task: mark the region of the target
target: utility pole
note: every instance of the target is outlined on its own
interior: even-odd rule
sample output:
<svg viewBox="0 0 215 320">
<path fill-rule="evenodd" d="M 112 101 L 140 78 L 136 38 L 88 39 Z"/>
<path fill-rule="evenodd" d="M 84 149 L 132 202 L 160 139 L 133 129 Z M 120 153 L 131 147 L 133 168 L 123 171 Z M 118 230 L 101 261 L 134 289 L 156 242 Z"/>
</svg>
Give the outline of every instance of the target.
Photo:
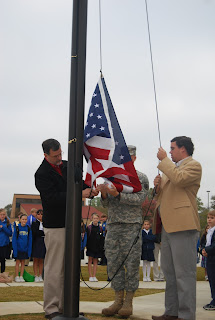
<svg viewBox="0 0 215 320">
<path fill-rule="evenodd" d="M 209 204 L 209 197 L 210 191 L 207 191 L 208 195 L 208 211 L 210 207 Z"/>
</svg>

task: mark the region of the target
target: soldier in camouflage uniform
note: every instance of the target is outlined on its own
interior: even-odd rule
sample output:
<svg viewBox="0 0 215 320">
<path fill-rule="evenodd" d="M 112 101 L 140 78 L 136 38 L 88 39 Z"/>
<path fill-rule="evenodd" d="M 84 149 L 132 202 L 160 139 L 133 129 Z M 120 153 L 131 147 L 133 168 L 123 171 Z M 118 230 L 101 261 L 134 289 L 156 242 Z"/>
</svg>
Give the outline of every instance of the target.
<svg viewBox="0 0 215 320">
<path fill-rule="evenodd" d="M 137 171 L 137 174 L 142 186 L 142 191 L 135 193 L 119 193 L 114 186 L 109 187 L 104 184 L 97 187 L 100 189 L 102 198 L 101 202 L 103 206 L 108 208 L 107 233 L 105 243 L 105 254 L 107 258 L 108 266 L 108 275 L 111 280 L 114 277 L 111 283 L 112 288 L 115 290 L 115 302 L 108 308 L 103 309 L 102 313 L 107 316 L 110 316 L 118 313 L 120 316 L 127 317 L 132 314 L 132 302 L 134 294 L 139 285 L 139 269 L 141 254 L 141 228 L 143 221 L 143 214 L 141 206 L 147 195 L 149 187 L 149 182 L 146 175 Z M 136 147 L 132 146 L 127 146 L 133 162 L 136 160 Z M 124 291 L 126 291 L 125 301 L 124 299 Z M 125 259 L 124 265 L 120 268 L 120 267 Z M 137 239 L 134 245 L 133 244 L 136 237 Z M 132 245 L 133 246 L 130 252 L 129 251 Z"/>
</svg>

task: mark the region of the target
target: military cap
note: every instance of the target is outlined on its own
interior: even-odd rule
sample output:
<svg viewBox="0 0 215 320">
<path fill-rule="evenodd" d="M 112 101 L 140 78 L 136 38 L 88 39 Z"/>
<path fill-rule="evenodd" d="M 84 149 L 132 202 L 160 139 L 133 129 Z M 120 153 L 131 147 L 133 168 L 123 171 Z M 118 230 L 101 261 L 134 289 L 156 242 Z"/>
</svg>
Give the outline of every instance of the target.
<svg viewBox="0 0 215 320">
<path fill-rule="evenodd" d="M 128 145 L 128 147 L 127 145 L 130 156 L 136 156 L 136 147 L 132 145 Z"/>
</svg>

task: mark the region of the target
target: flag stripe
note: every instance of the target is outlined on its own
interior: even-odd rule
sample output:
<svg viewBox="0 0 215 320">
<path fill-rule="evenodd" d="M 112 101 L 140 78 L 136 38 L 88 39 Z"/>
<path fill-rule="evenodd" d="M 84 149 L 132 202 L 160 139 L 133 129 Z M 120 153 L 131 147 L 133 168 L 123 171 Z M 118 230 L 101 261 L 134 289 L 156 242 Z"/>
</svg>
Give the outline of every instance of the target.
<svg viewBox="0 0 215 320">
<path fill-rule="evenodd" d="M 139 192 L 142 188 L 131 158 L 117 119 L 110 97 L 105 84 L 104 78 L 100 78 L 93 95 L 84 133 L 84 151 L 85 157 L 88 163 L 85 183 L 92 187 L 94 181 L 99 177 L 102 177 L 109 180 L 109 183 L 113 183 L 119 192 Z"/>
</svg>

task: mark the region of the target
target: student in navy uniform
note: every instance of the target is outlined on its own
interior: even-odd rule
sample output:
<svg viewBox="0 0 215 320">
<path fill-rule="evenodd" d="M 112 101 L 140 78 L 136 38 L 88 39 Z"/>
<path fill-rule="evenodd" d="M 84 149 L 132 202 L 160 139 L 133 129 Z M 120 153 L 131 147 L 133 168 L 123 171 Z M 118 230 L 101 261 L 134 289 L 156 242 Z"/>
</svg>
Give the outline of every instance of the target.
<svg viewBox="0 0 215 320">
<path fill-rule="evenodd" d="M 12 234 L 12 230 L 10 222 L 6 215 L 6 210 L 4 209 L 0 209 L 0 258 L 1 268 L 1 272 L 2 274 L 5 270 L 5 259 L 9 258 L 9 248 L 10 238 L 9 238 Z"/>
<path fill-rule="evenodd" d="M 25 259 L 27 259 L 31 256 L 32 246 L 32 233 L 31 229 L 27 225 L 27 215 L 23 213 L 20 217 L 20 223 L 16 226 L 14 227 L 14 231 L 12 240 L 13 252 L 14 258 L 16 259 L 15 272 L 15 282 L 26 282 L 23 278 L 24 269 L 25 265 Z M 20 277 L 19 274 L 19 265 L 21 264 Z"/>
<path fill-rule="evenodd" d="M 98 257 L 99 259 L 102 255 L 103 243 L 104 240 L 101 227 L 99 224 L 99 217 L 97 213 L 93 213 L 91 217 L 92 219 L 92 224 L 90 224 L 87 228 L 87 249 L 88 263 L 89 281 L 96 282 L 99 280 L 96 278 L 96 274 L 98 262 Z M 92 263 L 93 265 L 93 272 L 92 269 Z"/>
<path fill-rule="evenodd" d="M 151 266 L 151 261 L 154 261 L 154 255 L 153 251 L 155 247 L 154 243 L 156 240 L 156 236 L 152 234 L 152 230 L 150 228 L 150 222 L 147 220 L 145 220 L 143 225 L 142 234 L 142 253 L 141 260 L 143 260 L 143 281 L 146 281 L 151 282 L 150 274 Z"/>
<path fill-rule="evenodd" d="M 44 240 L 44 235 L 42 219 L 43 215 L 43 209 L 38 209 L 36 217 L 36 221 L 32 223 L 32 227 L 31 225 L 32 231 L 33 242 L 32 251 L 33 263 L 33 267 L 35 278 L 35 282 L 43 282 L 42 274 L 43 270 L 43 266 L 46 250 Z"/>
</svg>

